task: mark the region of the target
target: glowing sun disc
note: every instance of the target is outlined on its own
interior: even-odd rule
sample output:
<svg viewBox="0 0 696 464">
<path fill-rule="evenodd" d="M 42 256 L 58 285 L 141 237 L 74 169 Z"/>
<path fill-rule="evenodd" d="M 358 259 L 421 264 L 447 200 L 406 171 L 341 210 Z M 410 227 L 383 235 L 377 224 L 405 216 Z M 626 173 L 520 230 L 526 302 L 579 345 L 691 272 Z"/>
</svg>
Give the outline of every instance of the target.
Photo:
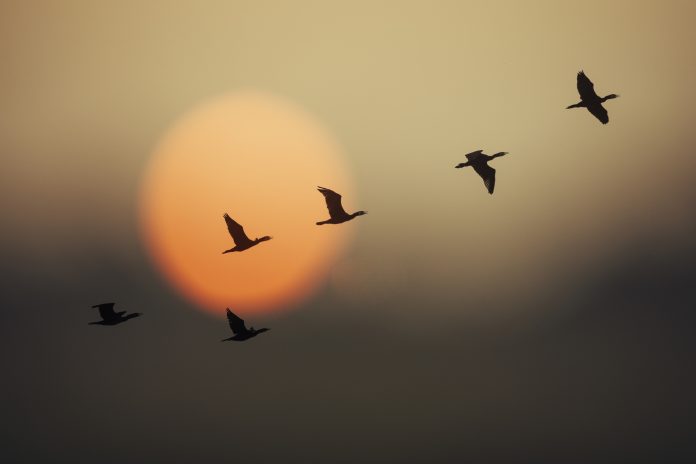
<svg viewBox="0 0 696 464">
<path fill-rule="evenodd" d="M 355 200 L 338 145 L 329 134 L 312 116 L 295 104 L 268 94 L 248 91 L 224 95 L 201 105 L 180 119 L 165 135 L 156 148 L 143 177 L 140 201 L 140 223 L 145 243 L 157 267 L 176 289 L 202 309 L 221 315 L 227 305 L 243 312 L 261 312 L 291 307 L 308 297 L 321 283 L 344 248 L 355 225 L 316 226 L 314 222 L 329 217 L 323 199 L 316 189 L 317 185 L 333 188 L 352 200 L 344 206 L 349 210 Z M 222 255 L 222 251 L 234 246 L 223 219 L 226 212 L 241 224 L 251 239 L 269 234 L 274 238 L 243 252 Z"/>
</svg>

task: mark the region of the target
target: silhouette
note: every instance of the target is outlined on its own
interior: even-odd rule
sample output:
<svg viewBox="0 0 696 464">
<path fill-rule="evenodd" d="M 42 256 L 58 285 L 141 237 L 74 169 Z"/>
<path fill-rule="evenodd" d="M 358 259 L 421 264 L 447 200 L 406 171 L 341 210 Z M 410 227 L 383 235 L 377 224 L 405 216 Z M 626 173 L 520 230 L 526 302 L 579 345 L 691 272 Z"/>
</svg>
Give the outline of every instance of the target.
<svg viewBox="0 0 696 464">
<path fill-rule="evenodd" d="M 264 241 L 270 240 L 273 237 L 265 236 L 252 240 L 246 235 L 242 226 L 231 218 L 226 212 L 223 216 L 227 225 L 228 230 L 235 244 L 233 248 L 223 251 L 223 254 L 233 252 L 240 252 L 248 249 Z"/>
<path fill-rule="evenodd" d="M 132 313 L 125 315 L 126 311 L 115 312 L 113 308 L 114 308 L 115 303 L 104 303 L 102 304 L 92 306 L 92 308 L 98 308 L 101 316 L 103 320 L 87 323 L 90 325 L 116 325 L 136 317 L 141 316 L 141 313 Z"/>
<path fill-rule="evenodd" d="M 612 94 L 600 98 L 594 90 L 594 85 L 585 74 L 584 71 L 580 71 L 577 75 L 577 88 L 581 98 L 581 102 L 569 106 L 565 109 L 584 107 L 588 109 L 588 111 L 604 124 L 607 124 L 609 120 L 608 114 L 602 103 L 610 99 L 618 98 L 618 95 Z"/>
<path fill-rule="evenodd" d="M 248 330 L 245 325 L 244 320 L 233 313 L 227 307 L 226 312 L 229 325 L 232 331 L 235 335 L 229 338 L 220 341 L 244 341 L 269 330 L 268 328 L 262 328 L 257 330 L 252 327 Z"/>
<path fill-rule="evenodd" d="M 467 162 L 458 164 L 455 168 L 472 167 L 483 180 L 486 187 L 489 193 L 493 195 L 495 184 L 495 169 L 488 165 L 488 161 L 507 154 L 507 152 L 500 152 L 493 155 L 489 155 L 483 154 L 483 150 L 478 150 L 465 155 L 468 161 Z"/>
<path fill-rule="evenodd" d="M 341 195 L 329 189 L 322 187 L 318 187 L 318 191 L 323 194 L 330 215 L 330 219 L 324 221 L 316 222 L 316 225 L 331 224 L 338 224 L 346 222 L 358 216 L 366 214 L 368 213 L 364 211 L 359 211 L 349 214 L 343 209 L 341 202 Z"/>
</svg>

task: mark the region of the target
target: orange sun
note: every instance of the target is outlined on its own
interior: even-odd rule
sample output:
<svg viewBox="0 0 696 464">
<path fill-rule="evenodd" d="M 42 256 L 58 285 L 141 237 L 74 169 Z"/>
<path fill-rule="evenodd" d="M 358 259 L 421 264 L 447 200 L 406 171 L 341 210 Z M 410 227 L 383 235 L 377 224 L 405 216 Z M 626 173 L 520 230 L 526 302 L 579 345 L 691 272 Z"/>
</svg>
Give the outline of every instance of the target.
<svg viewBox="0 0 696 464">
<path fill-rule="evenodd" d="M 240 311 L 266 311 L 291 307 L 306 298 L 317 288 L 345 247 L 354 225 L 316 226 L 315 221 L 328 218 L 323 196 L 315 190 L 317 185 L 333 188 L 348 197 L 347 210 L 351 209 L 354 198 L 338 146 L 325 129 L 300 107 L 282 99 L 258 92 L 240 92 L 216 98 L 194 109 L 174 125 L 160 142 L 145 172 L 140 200 L 140 221 L 145 242 L 157 266 L 176 289 L 203 309 L 220 315 L 227 306 Z M 241 253 L 221 254 L 234 245 L 223 220 L 225 212 L 242 225 L 250 239 L 267 235 L 274 238 Z"/>
</svg>

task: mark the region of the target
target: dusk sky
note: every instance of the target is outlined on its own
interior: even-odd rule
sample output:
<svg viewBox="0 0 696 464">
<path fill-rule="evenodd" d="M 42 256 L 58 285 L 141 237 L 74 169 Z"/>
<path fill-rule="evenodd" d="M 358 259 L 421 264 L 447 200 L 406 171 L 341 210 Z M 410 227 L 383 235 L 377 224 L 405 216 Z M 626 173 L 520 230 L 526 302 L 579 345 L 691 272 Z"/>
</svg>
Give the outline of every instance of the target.
<svg viewBox="0 0 696 464">
<path fill-rule="evenodd" d="M 303 1 L 166 2 L 7 1 L 0 4 L 0 206 L 3 211 L 0 270 L 3 431 L 0 446 L 7 462 L 134 463 L 267 462 L 330 463 L 498 463 L 695 462 L 696 320 L 696 105 L 695 6 L 686 1 L 319 2 Z M 604 126 L 584 109 L 564 109 L 579 100 L 575 74 L 584 69 L 600 96 L 615 93 L 620 97 L 605 103 L 611 121 Z M 468 151 L 510 152 L 490 163 L 498 172 L 493 196 L 472 169 L 454 169 Z M 317 185 L 341 192 L 346 210 L 369 212 L 343 225 L 314 225 L 329 216 Z M 221 254 L 233 245 L 221 215 L 226 212 L 240 221 L 251 238 L 269 235 L 274 238 L 242 253 Z M 231 334 L 224 315 L 228 306 L 252 325 L 272 330 L 244 343 L 219 343 Z M 92 305 L 108 302 L 143 316 L 114 327 L 86 325 L 99 317 Z"/>
</svg>

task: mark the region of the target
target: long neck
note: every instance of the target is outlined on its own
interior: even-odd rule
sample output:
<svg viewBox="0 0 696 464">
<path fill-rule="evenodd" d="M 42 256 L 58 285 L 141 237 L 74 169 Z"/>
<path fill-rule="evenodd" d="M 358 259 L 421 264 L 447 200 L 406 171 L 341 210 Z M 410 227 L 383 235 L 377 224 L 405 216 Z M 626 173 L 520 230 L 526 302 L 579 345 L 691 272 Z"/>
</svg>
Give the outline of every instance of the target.
<svg viewBox="0 0 696 464">
<path fill-rule="evenodd" d="M 505 152 L 499 152 L 490 156 L 490 159 L 492 159 L 503 156 L 507 153 Z"/>
</svg>

